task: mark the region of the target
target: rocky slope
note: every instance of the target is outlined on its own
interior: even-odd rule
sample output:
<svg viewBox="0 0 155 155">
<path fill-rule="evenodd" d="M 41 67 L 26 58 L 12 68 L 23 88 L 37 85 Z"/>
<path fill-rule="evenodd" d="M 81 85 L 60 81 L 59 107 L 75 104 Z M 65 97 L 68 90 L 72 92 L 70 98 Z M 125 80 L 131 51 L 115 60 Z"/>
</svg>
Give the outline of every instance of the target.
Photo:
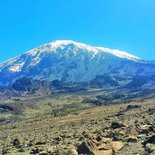
<svg viewBox="0 0 155 155">
<path fill-rule="evenodd" d="M 155 108 L 154 104 L 155 100 L 148 100 L 141 102 L 133 102 L 126 104 L 122 103 L 122 104 L 103 106 L 99 106 L 95 107 L 81 101 L 87 96 L 91 100 L 92 96 L 64 95 L 66 96 L 60 96 L 44 102 L 44 104 L 40 104 L 39 107 L 32 107 L 22 114 L 18 116 L 14 122 L 6 124 L 0 125 L 0 153 L 10 155 L 26 155 L 30 154 L 39 155 L 106 155 L 134 155 L 132 154 L 141 155 L 153 155 L 155 152 L 155 121 L 154 116 Z"/>
</svg>

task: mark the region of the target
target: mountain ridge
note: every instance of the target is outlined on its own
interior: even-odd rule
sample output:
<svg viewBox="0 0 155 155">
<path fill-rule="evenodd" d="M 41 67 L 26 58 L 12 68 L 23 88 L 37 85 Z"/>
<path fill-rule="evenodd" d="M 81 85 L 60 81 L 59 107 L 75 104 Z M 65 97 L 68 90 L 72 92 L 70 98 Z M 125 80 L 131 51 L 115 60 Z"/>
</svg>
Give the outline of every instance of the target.
<svg viewBox="0 0 155 155">
<path fill-rule="evenodd" d="M 30 52 L 30 54 L 34 52 L 34 50 L 38 50 L 40 48 L 44 47 L 48 45 L 49 45 L 53 46 L 52 45 L 56 48 L 57 48 L 62 45 L 73 44 L 77 46 L 82 48 L 86 48 L 90 50 L 90 51 L 94 51 L 101 50 L 108 53 L 108 50 L 110 54 L 114 54 L 115 55 L 116 53 L 116 56 L 119 56 L 120 53 L 120 56 L 124 54 L 125 57 L 125 55 L 130 57 L 130 56 L 134 58 L 140 59 L 139 57 L 135 56 L 124 51 L 123 51 L 116 49 L 112 49 L 99 46 L 93 46 L 86 44 L 78 42 L 77 42 L 70 40 L 54 40 L 56 41 L 49 42 L 36 47 L 37 48 L 34 48 L 25 52 L 24 53 L 9 59 L 5 61 L 0 63 L 0 65 L 16 58 L 24 54 L 25 53 L 29 54 Z"/>
<path fill-rule="evenodd" d="M 68 40 L 58 40 L 40 46 L 12 59 L 0 64 L 0 82 L 1 86 L 10 86 L 22 87 L 23 90 L 35 90 L 29 87 L 37 87 L 34 89 L 41 89 L 36 86 L 38 85 L 42 85 L 42 83 L 46 83 L 47 87 L 50 87 L 54 85 L 55 89 L 64 89 L 69 86 L 69 90 L 76 85 L 83 89 L 92 87 L 93 88 L 115 88 L 119 87 L 124 88 L 135 88 L 140 87 L 150 82 L 154 81 L 155 69 L 154 71 L 155 66 L 154 63 L 148 62 L 141 59 L 128 53 L 117 50 L 112 50 L 108 48 L 100 47 L 95 47 L 81 43 L 76 42 Z M 140 84 L 135 84 L 138 82 L 136 76 L 141 78 Z M 25 84 L 24 89 L 21 85 Z M 26 85 L 28 81 L 28 87 Z M 137 86 L 131 86 L 134 84 Z"/>
</svg>

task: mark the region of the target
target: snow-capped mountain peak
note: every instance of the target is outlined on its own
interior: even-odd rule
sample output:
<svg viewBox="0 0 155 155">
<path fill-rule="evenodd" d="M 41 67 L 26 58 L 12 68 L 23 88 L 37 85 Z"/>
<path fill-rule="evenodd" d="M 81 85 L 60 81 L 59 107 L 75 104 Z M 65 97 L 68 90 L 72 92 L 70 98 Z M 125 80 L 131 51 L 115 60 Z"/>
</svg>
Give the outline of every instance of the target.
<svg viewBox="0 0 155 155">
<path fill-rule="evenodd" d="M 73 45 L 73 46 L 81 49 L 86 50 L 89 52 L 93 52 L 95 53 L 96 51 L 96 54 L 99 50 L 92 46 L 77 42 L 70 40 L 55 40 L 57 41 L 50 42 L 40 46 L 32 50 L 28 51 L 28 53 L 35 55 L 38 51 L 41 52 L 46 52 L 44 51 L 48 52 L 46 51 L 50 52 L 54 52 L 58 49 L 64 50 L 63 49 L 65 48 L 69 45 Z"/>
<path fill-rule="evenodd" d="M 118 57 L 127 59 L 132 60 L 139 60 L 140 58 L 136 56 L 130 54 L 124 51 L 116 50 L 118 49 L 113 49 L 102 47 L 96 47 L 92 46 L 82 43 L 77 42 L 70 40 L 55 40 L 57 41 L 52 41 L 54 42 L 47 43 L 34 49 L 30 51 L 28 51 L 29 54 L 34 55 L 39 51 L 40 52 L 44 52 L 46 51 L 53 52 L 58 49 L 62 49 L 63 50 L 66 46 L 71 45 L 73 45 L 78 48 L 81 49 L 85 50 L 89 52 L 93 52 L 95 54 L 102 52 L 108 53 L 114 55 Z"/>
<path fill-rule="evenodd" d="M 82 81 L 88 81 L 94 78 L 96 75 L 108 73 L 116 67 L 121 65 L 121 62 L 132 62 L 136 63 L 141 61 L 139 58 L 128 53 L 123 51 L 109 49 L 109 48 L 100 47 L 96 47 L 81 43 L 68 40 L 59 40 L 50 42 L 33 49 L 19 56 L 0 64 L 0 75 L 6 83 L 5 77 L 7 80 L 13 81 L 17 78 L 22 76 L 26 76 L 31 77 L 35 79 L 42 79 L 51 81 L 56 79 L 68 81 L 73 81 L 77 82 Z M 0 81 L 0 83 L 5 83 L 3 82 Z M 125 71 L 120 71 L 123 72 Z"/>
</svg>

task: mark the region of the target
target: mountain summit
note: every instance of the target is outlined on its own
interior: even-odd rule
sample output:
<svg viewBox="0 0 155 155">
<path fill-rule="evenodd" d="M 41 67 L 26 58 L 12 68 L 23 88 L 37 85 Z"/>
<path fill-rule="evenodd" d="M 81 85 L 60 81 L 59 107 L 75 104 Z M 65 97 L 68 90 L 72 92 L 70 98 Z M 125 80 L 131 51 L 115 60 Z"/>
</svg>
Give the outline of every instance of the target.
<svg viewBox="0 0 155 155">
<path fill-rule="evenodd" d="M 49 52 L 56 52 L 57 49 L 62 49 L 62 50 L 67 47 L 72 46 L 73 50 L 72 52 L 75 54 L 78 53 L 78 49 L 77 51 L 76 48 L 79 49 L 84 50 L 90 52 L 94 53 L 92 54 L 97 54 L 101 52 L 107 53 L 117 56 L 121 58 L 124 58 L 132 60 L 139 59 L 139 58 L 128 53 L 123 51 L 108 49 L 110 48 L 99 47 L 95 47 L 85 44 L 77 42 L 76 42 L 69 40 L 56 40 L 58 41 L 54 41 L 43 45 L 28 52 L 29 53 L 33 53 L 31 54 L 38 53 L 39 51 L 38 49 L 40 49 L 40 54 L 41 52 L 45 52 L 47 50 Z"/>
<path fill-rule="evenodd" d="M 34 80 L 45 81 L 52 81 L 57 80 L 66 83 L 75 82 L 73 83 L 88 82 L 95 83 L 97 79 L 107 85 L 110 78 L 110 86 L 112 81 L 115 81 L 115 84 L 120 85 L 126 85 L 130 81 L 132 81 L 132 78 L 138 76 L 151 76 L 155 74 L 154 68 L 153 64 L 141 60 L 141 59 L 126 52 L 102 47 L 95 47 L 81 43 L 76 42 L 68 40 L 58 40 L 53 42 L 47 43 L 29 51 L 19 56 L 0 64 L 0 85 L 8 85 L 12 84 L 17 80 L 24 77 L 29 78 Z M 106 80 L 108 75 L 108 81 Z"/>
</svg>

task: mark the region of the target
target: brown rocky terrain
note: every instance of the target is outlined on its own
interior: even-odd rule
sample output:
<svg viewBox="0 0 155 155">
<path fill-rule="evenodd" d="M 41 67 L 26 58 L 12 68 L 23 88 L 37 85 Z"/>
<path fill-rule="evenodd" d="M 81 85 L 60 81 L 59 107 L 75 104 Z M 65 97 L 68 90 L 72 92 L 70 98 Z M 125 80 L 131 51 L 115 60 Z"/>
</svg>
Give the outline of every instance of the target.
<svg viewBox="0 0 155 155">
<path fill-rule="evenodd" d="M 155 154 L 155 100 L 151 99 L 137 102 L 136 101 L 127 103 L 105 105 L 101 106 L 96 106 L 82 102 L 85 98 L 85 96 L 74 95 L 74 96 L 67 95 L 50 99 L 43 104 L 38 104 L 38 107 L 31 107 L 18 115 L 11 114 L 16 118 L 9 123 L 4 123 L 0 125 L 0 150 L 1 154 L 12 155 L 26 155 L 30 154 L 49 155 L 120 155 L 140 155 Z"/>
</svg>

